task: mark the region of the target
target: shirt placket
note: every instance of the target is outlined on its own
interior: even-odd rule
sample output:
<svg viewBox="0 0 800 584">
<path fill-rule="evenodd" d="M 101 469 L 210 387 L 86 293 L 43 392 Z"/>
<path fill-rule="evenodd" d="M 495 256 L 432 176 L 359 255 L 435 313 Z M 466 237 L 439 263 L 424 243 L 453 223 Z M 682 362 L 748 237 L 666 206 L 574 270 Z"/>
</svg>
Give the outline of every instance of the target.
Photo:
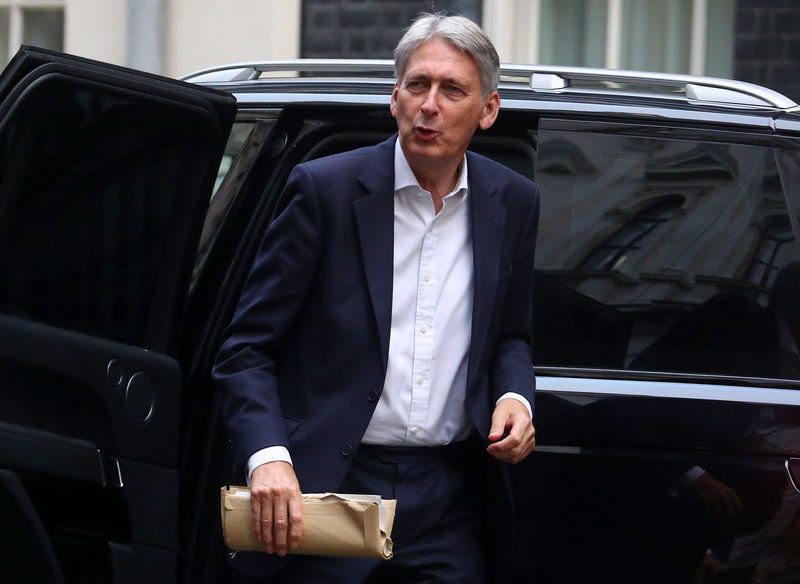
<svg viewBox="0 0 800 584">
<path fill-rule="evenodd" d="M 423 439 L 423 434 L 426 424 L 432 383 L 434 343 L 434 332 L 433 328 L 435 309 L 436 287 L 436 264 L 438 228 L 438 215 L 427 225 L 423 239 L 418 274 L 416 306 L 414 324 L 414 341 L 410 414 L 406 439 L 412 441 Z"/>
</svg>

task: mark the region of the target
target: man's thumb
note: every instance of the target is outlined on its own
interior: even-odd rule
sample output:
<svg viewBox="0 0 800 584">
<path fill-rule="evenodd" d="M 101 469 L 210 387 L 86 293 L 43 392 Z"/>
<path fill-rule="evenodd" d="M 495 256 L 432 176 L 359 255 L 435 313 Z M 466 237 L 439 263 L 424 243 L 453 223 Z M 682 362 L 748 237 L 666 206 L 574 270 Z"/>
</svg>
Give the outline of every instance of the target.
<svg viewBox="0 0 800 584">
<path fill-rule="evenodd" d="M 495 412 L 492 417 L 492 422 L 488 438 L 491 442 L 499 439 L 503 436 L 505 429 L 507 417 L 502 414 Z"/>
</svg>

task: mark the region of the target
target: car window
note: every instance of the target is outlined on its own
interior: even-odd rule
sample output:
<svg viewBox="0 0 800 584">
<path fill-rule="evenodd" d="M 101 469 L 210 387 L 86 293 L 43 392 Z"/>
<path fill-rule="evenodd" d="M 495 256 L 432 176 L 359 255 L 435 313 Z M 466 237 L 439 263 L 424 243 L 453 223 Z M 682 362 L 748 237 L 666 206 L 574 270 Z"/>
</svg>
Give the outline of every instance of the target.
<svg viewBox="0 0 800 584">
<path fill-rule="evenodd" d="M 255 125 L 253 121 L 236 121 L 232 127 L 217 173 L 217 177 L 215 181 L 212 197 L 216 194 L 230 170 L 234 161 L 242 150 Z"/>
<path fill-rule="evenodd" d="M 0 151 L 7 168 L 14 168 L 0 179 L 0 313 L 153 349 L 169 334 L 166 324 L 177 295 L 174 282 L 184 274 L 187 229 L 196 229 L 197 215 L 207 202 L 198 198 L 196 182 L 208 174 L 208 126 L 214 123 L 200 110 L 156 106 L 156 99 L 142 93 L 97 90 L 90 84 L 62 82 L 57 78 L 47 78 L 18 100 L 14 117 L 0 128 Z M 34 113 L 45 109 L 51 113 L 44 121 Z"/>
<path fill-rule="evenodd" d="M 796 331 L 800 331 L 800 315 L 793 309 L 800 286 L 800 257 L 792 231 L 773 149 L 767 146 L 585 131 L 570 131 L 545 125 L 540 128 L 536 177 L 542 193 L 541 222 L 536 262 L 534 355 L 537 366 L 620 369 L 781 378 L 800 378 Z"/>
</svg>

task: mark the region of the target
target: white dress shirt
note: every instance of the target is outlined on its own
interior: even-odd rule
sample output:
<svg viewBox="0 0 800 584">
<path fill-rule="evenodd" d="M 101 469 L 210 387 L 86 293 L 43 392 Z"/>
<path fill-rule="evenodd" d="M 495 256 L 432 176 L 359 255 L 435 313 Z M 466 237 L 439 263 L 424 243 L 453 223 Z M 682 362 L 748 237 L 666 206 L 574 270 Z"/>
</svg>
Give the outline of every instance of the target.
<svg viewBox="0 0 800 584">
<path fill-rule="evenodd" d="M 431 194 L 420 187 L 397 141 L 395 148 L 393 290 L 388 365 L 382 393 L 362 441 L 367 444 L 421 446 L 436 446 L 467 438 L 472 429 L 465 407 L 467 366 L 471 335 L 474 274 L 466 155 L 462 163 L 460 176 L 453 191 L 444 198 L 441 210 L 436 213 Z M 283 446 L 275 446 L 255 452 L 248 461 L 249 475 L 260 464 L 280 460 L 292 463 L 288 452 Z M 530 403 L 522 396 L 515 393 L 505 393 L 498 401 L 509 397 L 520 400 L 531 413 Z"/>
</svg>

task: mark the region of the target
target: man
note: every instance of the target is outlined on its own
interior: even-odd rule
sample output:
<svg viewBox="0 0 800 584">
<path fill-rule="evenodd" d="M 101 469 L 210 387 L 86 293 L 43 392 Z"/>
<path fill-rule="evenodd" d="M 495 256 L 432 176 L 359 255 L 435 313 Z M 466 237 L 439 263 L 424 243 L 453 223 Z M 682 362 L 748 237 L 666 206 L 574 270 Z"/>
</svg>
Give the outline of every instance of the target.
<svg viewBox="0 0 800 584">
<path fill-rule="evenodd" d="M 399 500 L 393 534 L 395 557 L 388 561 L 301 557 L 280 569 L 278 581 L 330 582 L 389 581 L 483 582 L 489 565 L 498 568 L 499 555 L 484 556 L 484 548 L 498 542 L 495 531 L 486 532 L 487 509 L 505 500 L 502 461 L 515 463 L 527 456 L 535 444 L 532 416 L 534 381 L 529 348 L 534 251 L 538 219 L 538 191 L 532 182 L 489 160 L 466 151 L 474 131 L 492 126 L 499 110 L 497 53 L 477 25 L 462 17 L 433 14 L 420 17 L 407 31 L 395 51 L 397 82 L 391 98 L 391 113 L 397 120 L 398 134 L 382 144 L 300 165 L 293 171 L 285 189 L 293 200 L 267 231 L 214 369 L 238 466 L 250 473 L 254 530 L 268 553 L 282 556 L 298 545 L 302 535 L 301 492 L 367 492 Z"/>
</svg>

